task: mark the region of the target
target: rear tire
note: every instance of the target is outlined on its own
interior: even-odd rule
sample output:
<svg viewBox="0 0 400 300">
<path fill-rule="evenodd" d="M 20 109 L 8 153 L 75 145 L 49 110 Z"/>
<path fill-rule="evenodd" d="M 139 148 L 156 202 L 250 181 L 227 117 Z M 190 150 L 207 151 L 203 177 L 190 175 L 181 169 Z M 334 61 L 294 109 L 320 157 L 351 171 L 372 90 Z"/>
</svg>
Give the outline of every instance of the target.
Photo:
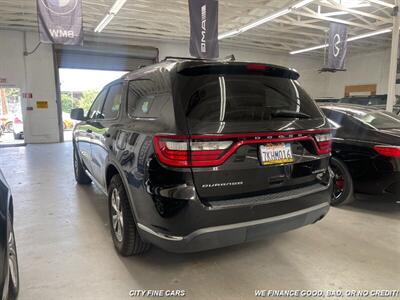
<svg viewBox="0 0 400 300">
<path fill-rule="evenodd" d="M 13 132 L 13 123 L 11 122 L 9 122 L 5 124 L 5 131 L 6 133 L 10 133 Z"/>
<path fill-rule="evenodd" d="M 13 227 L 10 216 L 8 216 L 8 225 L 10 229 L 9 237 L 8 241 L 9 249 L 8 260 L 9 258 L 9 283 L 8 300 L 16 300 L 19 292 L 19 275 L 18 262 L 16 245 L 14 232 Z"/>
<path fill-rule="evenodd" d="M 21 133 L 15 133 L 14 131 L 13 136 L 14 134 L 14 139 L 17 140 L 22 140 L 23 138 L 23 134 Z"/>
<path fill-rule="evenodd" d="M 120 255 L 125 256 L 139 255 L 149 250 L 151 245 L 148 243 L 142 240 L 138 232 L 135 221 L 133 217 L 129 201 L 121 178 L 118 174 L 113 176 L 110 182 L 108 190 L 109 210 L 109 216 L 111 233 L 115 248 Z"/>
<path fill-rule="evenodd" d="M 79 159 L 77 151 L 78 151 L 74 145 L 73 156 L 74 170 L 75 178 L 78 184 L 90 184 L 92 181 L 88 175 L 87 175 L 84 167 L 80 159 Z"/>
<path fill-rule="evenodd" d="M 353 190 L 353 183 L 351 175 L 347 167 L 343 162 L 336 158 L 332 157 L 331 160 L 331 167 L 334 174 L 334 189 L 333 198 L 331 202 L 331 206 L 338 206 L 350 203 L 350 202 L 354 201 Z"/>
</svg>

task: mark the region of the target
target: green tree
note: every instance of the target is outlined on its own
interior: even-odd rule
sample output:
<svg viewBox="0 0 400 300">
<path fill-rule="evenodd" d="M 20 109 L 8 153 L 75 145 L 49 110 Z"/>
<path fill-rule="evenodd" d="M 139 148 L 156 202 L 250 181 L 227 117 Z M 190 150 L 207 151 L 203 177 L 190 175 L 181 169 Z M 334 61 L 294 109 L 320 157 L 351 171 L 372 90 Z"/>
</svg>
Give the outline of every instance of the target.
<svg viewBox="0 0 400 300">
<path fill-rule="evenodd" d="M 85 112 L 88 112 L 92 104 L 98 93 L 98 91 L 96 90 L 88 90 L 82 92 L 82 96 L 78 99 L 78 104 L 77 106 L 84 109 Z"/>
<path fill-rule="evenodd" d="M 70 113 L 71 109 L 75 107 L 76 107 L 77 99 L 74 99 L 72 95 L 72 92 L 61 92 L 61 101 L 62 111 L 68 113 Z"/>
<path fill-rule="evenodd" d="M 98 93 L 98 91 L 96 90 L 86 90 L 81 93 L 75 92 L 65 91 L 61 92 L 61 99 L 62 111 L 68 113 L 70 113 L 71 109 L 74 108 L 83 108 L 86 113 L 90 108 L 92 104 Z M 78 98 L 77 94 L 81 94 Z M 75 93 L 75 98 L 74 96 Z"/>
<path fill-rule="evenodd" d="M 11 97 L 18 98 L 20 95 L 20 89 L 16 88 L 7 88 L 5 89 L 6 97 Z"/>
</svg>

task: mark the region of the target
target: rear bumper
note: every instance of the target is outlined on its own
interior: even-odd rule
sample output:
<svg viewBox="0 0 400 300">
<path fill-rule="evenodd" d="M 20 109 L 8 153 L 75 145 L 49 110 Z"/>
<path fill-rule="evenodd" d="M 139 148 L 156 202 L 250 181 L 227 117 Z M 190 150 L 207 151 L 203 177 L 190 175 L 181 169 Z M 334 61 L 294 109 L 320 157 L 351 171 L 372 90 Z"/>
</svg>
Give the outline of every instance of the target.
<svg viewBox="0 0 400 300">
<path fill-rule="evenodd" d="M 185 236 L 175 236 L 155 231 L 142 224 L 138 223 L 138 229 L 142 238 L 159 247 L 169 251 L 178 253 L 202 251 L 241 243 L 257 239 L 268 235 L 287 231 L 311 224 L 323 218 L 328 211 L 330 206 L 329 202 L 325 202 L 317 205 L 282 215 L 238 223 L 202 228 L 195 231 Z"/>
</svg>

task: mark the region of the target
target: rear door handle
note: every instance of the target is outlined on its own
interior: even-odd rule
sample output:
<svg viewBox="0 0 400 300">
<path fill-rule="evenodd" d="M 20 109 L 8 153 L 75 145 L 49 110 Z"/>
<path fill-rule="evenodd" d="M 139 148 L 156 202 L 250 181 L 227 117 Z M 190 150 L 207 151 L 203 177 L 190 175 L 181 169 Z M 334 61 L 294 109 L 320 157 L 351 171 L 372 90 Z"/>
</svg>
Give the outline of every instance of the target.
<svg viewBox="0 0 400 300">
<path fill-rule="evenodd" d="M 107 138 L 111 137 L 111 134 L 107 132 L 102 135 Z"/>
</svg>

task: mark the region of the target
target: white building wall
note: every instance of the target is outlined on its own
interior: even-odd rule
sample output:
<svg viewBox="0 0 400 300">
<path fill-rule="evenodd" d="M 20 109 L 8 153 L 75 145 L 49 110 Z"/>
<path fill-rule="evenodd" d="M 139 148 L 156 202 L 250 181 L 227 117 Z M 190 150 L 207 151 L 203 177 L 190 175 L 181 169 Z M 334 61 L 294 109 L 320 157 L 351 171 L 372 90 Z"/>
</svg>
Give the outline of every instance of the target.
<svg viewBox="0 0 400 300">
<path fill-rule="evenodd" d="M 386 50 L 368 53 L 357 55 L 349 56 L 346 63 L 346 72 L 340 72 L 325 74 L 326 78 L 326 87 L 325 96 L 338 97 L 343 97 L 344 95 L 345 86 L 350 85 L 377 84 L 377 94 L 387 94 L 388 78 L 390 59 L 390 49 Z"/>
<path fill-rule="evenodd" d="M 0 30 L 0 77 L 7 80 L 7 86 L 12 86 L 20 88 L 22 92 L 27 92 L 32 93 L 33 98 L 29 100 L 22 99 L 21 103 L 24 122 L 24 129 L 25 141 L 28 143 L 50 143 L 59 141 L 58 123 L 56 99 L 53 58 L 51 45 L 42 44 L 35 53 L 28 56 L 23 56 L 24 48 L 24 33 L 19 31 L 8 31 Z M 26 33 L 26 43 L 28 51 L 34 49 L 38 42 L 38 33 Z M 38 109 L 36 106 L 36 101 L 48 101 L 48 109 Z M 32 107 L 34 110 L 27 110 L 27 107 Z"/>
</svg>

